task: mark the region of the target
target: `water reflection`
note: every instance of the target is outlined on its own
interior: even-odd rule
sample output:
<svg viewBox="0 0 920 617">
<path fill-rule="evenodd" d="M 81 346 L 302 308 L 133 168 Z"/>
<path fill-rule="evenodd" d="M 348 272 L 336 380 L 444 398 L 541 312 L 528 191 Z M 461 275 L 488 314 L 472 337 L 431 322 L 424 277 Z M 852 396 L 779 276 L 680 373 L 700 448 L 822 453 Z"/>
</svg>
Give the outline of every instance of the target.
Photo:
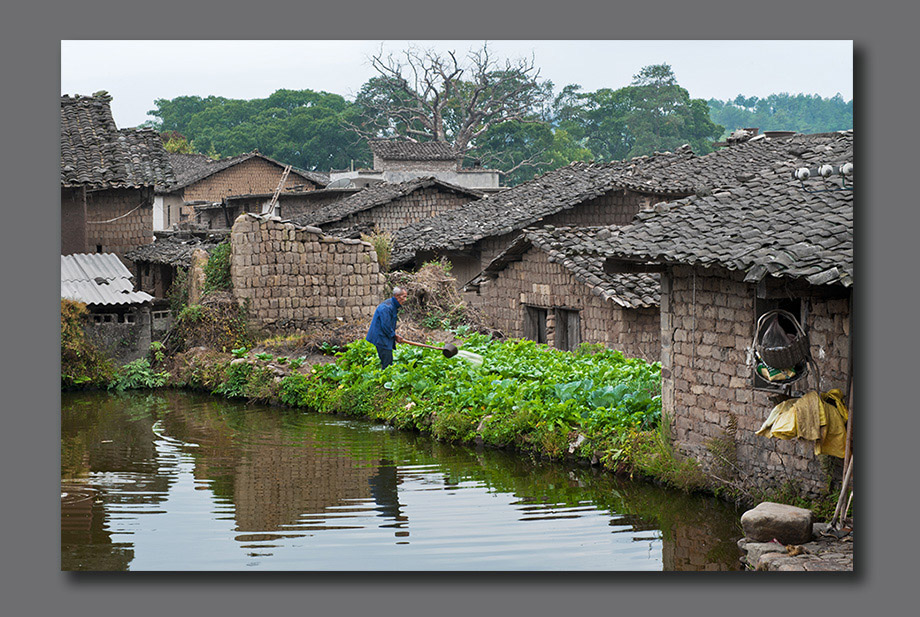
<svg viewBox="0 0 920 617">
<path fill-rule="evenodd" d="M 62 570 L 230 570 L 253 569 L 304 570 L 738 570 L 738 513 L 718 501 L 666 491 L 650 485 L 622 481 L 591 468 L 570 468 L 554 463 L 523 460 L 520 455 L 452 446 L 365 422 L 251 406 L 179 392 L 152 395 L 62 394 Z"/>
</svg>

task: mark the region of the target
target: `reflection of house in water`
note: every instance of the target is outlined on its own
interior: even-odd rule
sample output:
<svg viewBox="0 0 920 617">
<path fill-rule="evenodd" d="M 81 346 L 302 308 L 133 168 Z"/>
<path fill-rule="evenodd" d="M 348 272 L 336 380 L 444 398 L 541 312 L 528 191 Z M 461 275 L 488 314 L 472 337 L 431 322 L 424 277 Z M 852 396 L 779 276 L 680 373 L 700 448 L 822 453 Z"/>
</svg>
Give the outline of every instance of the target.
<svg viewBox="0 0 920 617">
<path fill-rule="evenodd" d="M 322 514 L 330 509 L 370 499 L 381 499 L 387 508 L 398 510 L 394 475 L 393 482 L 381 481 L 376 467 L 349 457 L 345 452 L 333 452 L 314 443 L 307 435 L 297 447 L 292 447 L 285 432 L 280 428 L 265 429 L 258 443 L 247 444 L 236 469 L 234 497 L 238 531 L 269 531 L 297 522 L 304 514 Z M 390 492 L 384 497 L 375 496 L 371 490 L 375 484 L 380 495 Z"/>
<path fill-rule="evenodd" d="M 169 474 L 156 474 L 157 465 L 152 416 L 142 413 L 131 416 L 125 413 L 124 399 L 101 396 L 94 404 L 81 406 L 78 411 L 69 409 L 66 397 L 62 399 L 61 432 L 61 475 L 69 480 L 61 482 L 61 550 L 62 570 L 125 571 L 134 557 L 134 550 L 129 546 L 112 543 L 110 514 L 100 499 L 102 492 L 110 491 L 121 494 L 117 499 L 134 503 L 155 504 L 164 500 L 171 481 Z"/>
</svg>

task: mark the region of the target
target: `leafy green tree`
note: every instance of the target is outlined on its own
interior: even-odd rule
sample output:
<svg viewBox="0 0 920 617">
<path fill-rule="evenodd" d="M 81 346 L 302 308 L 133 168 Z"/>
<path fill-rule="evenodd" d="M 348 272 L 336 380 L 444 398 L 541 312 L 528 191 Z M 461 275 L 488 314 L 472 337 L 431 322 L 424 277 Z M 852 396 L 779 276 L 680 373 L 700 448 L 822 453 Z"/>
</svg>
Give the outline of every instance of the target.
<svg viewBox="0 0 920 617">
<path fill-rule="evenodd" d="M 555 128 L 545 123 L 527 123 L 511 121 L 493 127 L 483 135 L 475 152 L 476 160 L 488 167 L 503 170 L 503 183 L 509 187 L 531 179 L 547 171 L 566 165 L 575 160 L 593 160 L 591 151 L 582 146 L 563 129 Z M 467 165 L 473 160 L 468 159 Z"/>
<path fill-rule="evenodd" d="M 710 121 L 708 104 L 700 99 L 691 99 L 687 90 L 679 86 L 670 65 L 662 64 L 644 67 L 635 77 L 629 86 L 613 90 L 605 88 L 592 93 L 582 93 L 577 85 L 566 86 L 554 102 L 554 122 L 591 151 L 598 161 L 609 161 L 650 154 L 656 151 L 673 150 L 688 142 L 698 155 L 712 151 L 712 142 L 722 134 L 722 128 Z"/>
<path fill-rule="evenodd" d="M 789 130 L 805 133 L 829 132 L 853 128 L 853 100 L 845 101 L 840 94 L 829 98 L 824 98 L 817 95 L 778 93 L 763 98 L 738 96 L 730 101 L 721 101 L 714 99 L 708 101 L 709 111 L 713 121 L 726 127 L 723 136 L 738 128 L 758 128 L 762 131 L 779 130 Z"/>
<path fill-rule="evenodd" d="M 195 153 L 185 136 L 175 131 L 165 131 L 160 134 L 164 148 L 167 152 L 187 154 Z"/>
<path fill-rule="evenodd" d="M 357 117 L 354 105 L 338 95 L 308 90 L 289 90 L 281 89 L 264 99 L 242 100 L 219 97 L 178 97 L 171 100 L 157 99 L 157 109 L 147 113 L 160 119 L 159 130 L 164 131 L 177 131 L 186 136 L 193 150 L 217 154 L 223 158 L 256 150 L 268 156 L 304 169 L 347 168 L 353 160 L 366 165 L 371 159 L 368 147 L 347 130 L 347 124 Z"/>
</svg>

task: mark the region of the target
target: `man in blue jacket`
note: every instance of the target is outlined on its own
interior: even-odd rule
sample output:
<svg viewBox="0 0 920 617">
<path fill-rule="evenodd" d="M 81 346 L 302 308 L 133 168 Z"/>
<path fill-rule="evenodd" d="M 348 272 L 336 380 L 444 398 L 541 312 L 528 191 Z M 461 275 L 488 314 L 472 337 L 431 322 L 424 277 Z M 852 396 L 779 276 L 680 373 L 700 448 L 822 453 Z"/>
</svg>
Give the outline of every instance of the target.
<svg viewBox="0 0 920 617">
<path fill-rule="evenodd" d="M 397 313 L 402 304 L 407 300 L 407 291 L 399 287 L 394 287 L 392 297 L 378 305 L 374 313 L 367 335 L 366 340 L 375 345 L 381 362 L 381 369 L 389 366 L 392 362 L 395 343 L 403 343 L 404 339 L 395 332 L 397 321 Z"/>
</svg>

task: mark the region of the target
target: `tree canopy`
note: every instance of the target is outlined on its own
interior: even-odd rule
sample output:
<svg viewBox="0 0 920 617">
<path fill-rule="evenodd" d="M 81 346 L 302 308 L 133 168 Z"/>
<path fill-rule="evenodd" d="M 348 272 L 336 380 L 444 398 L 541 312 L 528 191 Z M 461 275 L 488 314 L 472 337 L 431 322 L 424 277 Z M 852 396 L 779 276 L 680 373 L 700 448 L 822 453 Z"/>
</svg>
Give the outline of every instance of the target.
<svg viewBox="0 0 920 617">
<path fill-rule="evenodd" d="M 263 99 L 242 100 L 217 97 L 182 96 L 171 100 L 158 99 L 154 102 L 158 108 L 147 113 L 160 119 L 158 129 L 165 132 L 174 131 L 188 139 L 192 148 L 200 152 L 215 152 L 224 157 L 257 150 L 263 154 L 303 169 L 327 171 L 334 168 L 346 168 L 354 161 L 367 165 L 372 158 L 365 142 L 346 129 L 346 124 L 354 119 L 356 111 L 342 96 L 309 90 L 289 90 L 281 89 Z"/>
<path fill-rule="evenodd" d="M 712 144 L 723 132 L 722 127 L 712 122 L 706 102 L 701 99 L 691 99 L 687 90 L 679 86 L 670 65 L 663 64 L 644 67 L 634 78 L 630 85 L 616 90 L 602 89 L 592 93 L 582 93 L 577 85 L 567 86 L 555 100 L 554 108 L 556 123 L 591 150 L 597 160 L 608 161 L 650 154 L 656 151 L 672 150 L 689 143 L 696 154 L 704 154 L 712 151 Z"/>
<path fill-rule="evenodd" d="M 363 84 L 353 103 L 339 95 L 309 90 L 279 89 L 266 98 L 249 100 L 192 96 L 156 100 L 150 124 L 161 132 L 169 151 L 196 151 L 225 158 L 258 149 L 263 154 L 303 169 L 325 171 L 372 164 L 367 138 L 399 138 L 420 141 L 443 141 L 453 144 L 469 164 L 474 161 L 503 172 L 505 185 L 513 185 L 576 160 L 613 161 L 677 148 L 688 142 L 696 154 L 710 153 L 713 142 L 738 127 L 758 127 L 764 130 L 792 130 L 809 133 L 852 128 L 852 102 L 805 95 L 774 94 L 764 98 L 738 96 L 731 101 L 692 99 L 667 64 L 644 66 L 627 86 L 583 92 L 578 84 L 567 85 L 553 98 L 553 83 L 541 80 L 532 60 L 496 60 L 485 45 L 461 59 L 453 52 L 442 55 L 412 47 L 399 56 L 377 54 L 371 60 L 378 74 Z"/>
<path fill-rule="evenodd" d="M 853 101 L 846 102 L 840 94 L 830 98 L 825 98 L 815 95 L 779 93 L 763 98 L 738 96 L 730 101 L 720 101 L 714 98 L 708 101 L 709 113 L 713 121 L 724 126 L 726 134 L 738 128 L 758 128 L 763 131 L 776 130 L 792 130 L 805 133 L 817 133 L 853 129 Z"/>
</svg>

